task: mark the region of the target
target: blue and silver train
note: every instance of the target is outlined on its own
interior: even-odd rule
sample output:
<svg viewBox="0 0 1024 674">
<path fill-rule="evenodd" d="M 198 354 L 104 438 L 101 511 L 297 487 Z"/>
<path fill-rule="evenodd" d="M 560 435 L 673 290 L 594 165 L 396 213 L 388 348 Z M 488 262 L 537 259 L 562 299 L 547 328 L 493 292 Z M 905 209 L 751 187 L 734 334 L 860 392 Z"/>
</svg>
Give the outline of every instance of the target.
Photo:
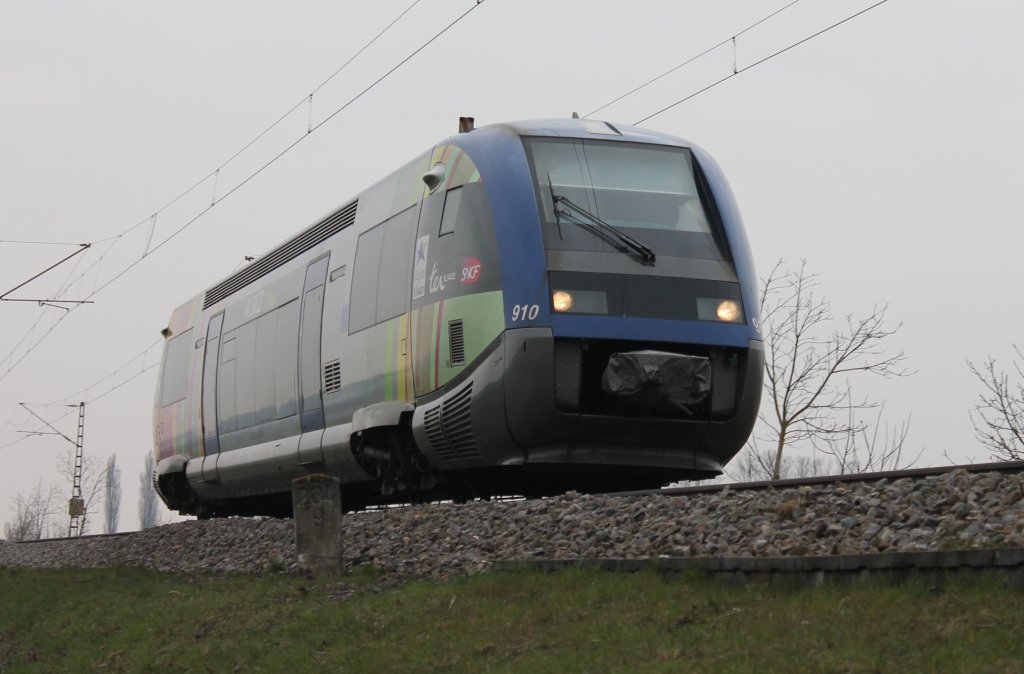
<svg viewBox="0 0 1024 674">
<path fill-rule="evenodd" d="M 166 341 L 155 405 L 156 488 L 169 508 L 201 516 L 288 513 L 292 480 L 314 472 L 339 477 L 346 508 L 391 501 L 634 489 L 717 475 L 749 437 L 759 405 L 764 360 L 753 264 L 736 202 L 720 169 L 703 150 L 679 138 L 625 125 L 578 119 L 528 121 L 475 128 L 465 118 L 459 134 L 444 140 L 311 226 L 178 308 L 163 331 Z"/>
</svg>

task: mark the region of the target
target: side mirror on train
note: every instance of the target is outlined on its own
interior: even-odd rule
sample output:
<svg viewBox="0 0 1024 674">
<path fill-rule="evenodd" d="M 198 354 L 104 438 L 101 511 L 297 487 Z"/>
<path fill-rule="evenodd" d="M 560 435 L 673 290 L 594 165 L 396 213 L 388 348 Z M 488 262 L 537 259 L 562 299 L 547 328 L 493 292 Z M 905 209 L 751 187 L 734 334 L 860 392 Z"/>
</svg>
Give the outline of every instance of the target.
<svg viewBox="0 0 1024 674">
<path fill-rule="evenodd" d="M 446 168 L 444 164 L 438 163 L 433 166 L 430 170 L 423 174 L 422 179 L 432 193 L 443 181 L 446 174 Z"/>
</svg>

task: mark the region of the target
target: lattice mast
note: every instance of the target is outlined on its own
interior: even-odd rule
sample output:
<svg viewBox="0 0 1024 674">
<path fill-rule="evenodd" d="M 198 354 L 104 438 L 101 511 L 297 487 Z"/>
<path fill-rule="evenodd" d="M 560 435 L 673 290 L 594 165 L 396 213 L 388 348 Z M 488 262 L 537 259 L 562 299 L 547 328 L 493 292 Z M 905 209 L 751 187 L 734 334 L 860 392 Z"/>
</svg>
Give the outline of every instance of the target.
<svg viewBox="0 0 1024 674">
<path fill-rule="evenodd" d="M 81 529 L 85 515 L 85 507 L 82 490 L 83 448 L 85 402 L 79 402 L 79 411 L 78 428 L 73 478 L 72 493 L 69 502 L 69 514 L 70 518 L 68 536 L 77 536 L 82 534 Z"/>
</svg>

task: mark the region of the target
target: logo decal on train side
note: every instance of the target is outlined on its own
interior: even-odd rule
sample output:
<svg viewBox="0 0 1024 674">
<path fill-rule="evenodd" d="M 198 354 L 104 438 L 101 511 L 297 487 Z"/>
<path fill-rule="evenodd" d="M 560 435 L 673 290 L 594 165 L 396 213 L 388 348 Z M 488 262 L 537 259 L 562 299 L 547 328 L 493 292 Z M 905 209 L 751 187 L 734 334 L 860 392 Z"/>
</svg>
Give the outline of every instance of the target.
<svg viewBox="0 0 1024 674">
<path fill-rule="evenodd" d="M 431 294 L 438 292 L 444 291 L 447 284 L 455 280 L 456 272 L 438 273 L 437 268 L 437 263 L 435 262 L 432 267 L 429 279 L 429 289 Z"/>
<path fill-rule="evenodd" d="M 428 248 L 430 236 L 426 235 L 417 239 L 414 263 L 413 286 L 413 299 L 418 299 L 423 297 L 426 293 L 426 275 Z"/>
<path fill-rule="evenodd" d="M 464 257 L 462 263 L 461 277 L 460 282 L 463 284 L 473 284 L 480 280 L 482 265 L 479 259 L 471 257 Z"/>
<path fill-rule="evenodd" d="M 264 301 L 264 291 L 260 291 L 259 293 L 249 296 L 245 301 L 244 310 L 244 316 L 246 320 L 253 318 L 262 312 Z"/>
</svg>

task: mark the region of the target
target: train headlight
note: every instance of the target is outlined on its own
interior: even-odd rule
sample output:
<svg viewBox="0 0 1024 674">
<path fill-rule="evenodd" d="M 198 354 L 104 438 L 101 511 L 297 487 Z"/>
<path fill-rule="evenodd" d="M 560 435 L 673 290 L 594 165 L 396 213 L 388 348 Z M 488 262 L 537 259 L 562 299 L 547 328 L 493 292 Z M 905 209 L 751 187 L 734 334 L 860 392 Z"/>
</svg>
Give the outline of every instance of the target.
<svg viewBox="0 0 1024 674">
<path fill-rule="evenodd" d="M 568 292 L 560 290 L 554 292 L 552 296 L 552 301 L 553 309 L 557 312 L 566 312 L 571 310 L 573 306 L 573 296 Z"/>
<path fill-rule="evenodd" d="M 704 321 L 726 322 L 733 323 L 744 323 L 744 317 L 741 303 L 739 299 L 705 298 L 696 298 L 698 319 Z"/>
<path fill-rule="evenodd" d="M 718 305 L 716 309 L 716 315 L 719 320 L 726 322 L 740 322 L 742 319 L 742 311 L 738 303 L 733 300 L 723 300 Z"/>
</svg>

